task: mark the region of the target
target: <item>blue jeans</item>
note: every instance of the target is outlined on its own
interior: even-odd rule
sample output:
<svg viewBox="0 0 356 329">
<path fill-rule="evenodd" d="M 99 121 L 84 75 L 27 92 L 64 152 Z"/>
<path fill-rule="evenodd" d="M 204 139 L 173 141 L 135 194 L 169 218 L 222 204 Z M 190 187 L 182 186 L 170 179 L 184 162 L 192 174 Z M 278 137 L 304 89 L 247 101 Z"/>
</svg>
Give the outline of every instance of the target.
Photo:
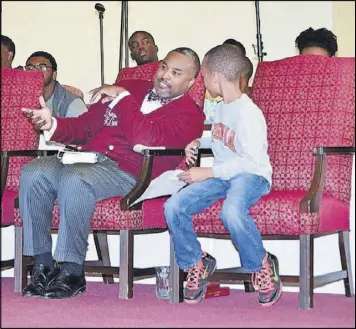
<svg viewBox="0 0 356 329">
<path fill-rule="evenodd" d="M 164 212 L 168 228 L 173 239 L 176 260 L 178 265 L 181 269 L 186 270 L 191 268 L 198 263 L 202 256 L 201 246 L 193 227 L 192 216 L 202 211 L 207 208 L 219 199 L 225 198 L 221 212 L 221 219 L 225 227 L 229 232 L 233 243 L 238 250 L 240 256 L 241 264 L 246 272 L 257 272 L 262 266 L 262 262 L 266 252 L 263 246 L 261 236 L 257 228 L 253 219 L 249 213 L 249 209 L 263 196 L 269 193 L 270 188 L 270 184 L 264 177 L 252 174 L 244 173 L 236 176 L 228 181 L 217 178 L 212 178 L 196 183 L 189 185 L 168 199 L 164 205 Z"/>
</svg>

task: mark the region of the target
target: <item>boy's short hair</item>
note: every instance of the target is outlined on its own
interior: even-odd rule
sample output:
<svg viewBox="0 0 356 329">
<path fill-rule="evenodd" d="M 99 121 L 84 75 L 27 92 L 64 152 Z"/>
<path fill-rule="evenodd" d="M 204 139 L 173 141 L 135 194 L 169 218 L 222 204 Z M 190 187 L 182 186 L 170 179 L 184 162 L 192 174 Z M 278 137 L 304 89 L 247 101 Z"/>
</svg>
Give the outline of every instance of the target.
<svg viewBox="0 0 356 329">
<path fill-rule="evenodd" d="M 212 73 L 218 73 L 223 75 L 228 81 L 233 82 L 238 81 L 242 74 L 247 76 L 250 72 L 252 77 L 250 62 L 252 66 L 252 64 L 249 59 L 241 54 L 241 52 L 236 47 L 229 44 L 223 44 L 215 47 L 211 49 L 207 52 L 205 56 L 206 68 Z"/>
<path fill-rule="evenodd" d="M 243 56 L 246 56 L 246 50 L 243 44 L 240 42 L 234 39 L 231 38 L 226 40 L 222 43 L 225 44 L 229 44 L 239 48 L 242 52 Z"/>
</svg>

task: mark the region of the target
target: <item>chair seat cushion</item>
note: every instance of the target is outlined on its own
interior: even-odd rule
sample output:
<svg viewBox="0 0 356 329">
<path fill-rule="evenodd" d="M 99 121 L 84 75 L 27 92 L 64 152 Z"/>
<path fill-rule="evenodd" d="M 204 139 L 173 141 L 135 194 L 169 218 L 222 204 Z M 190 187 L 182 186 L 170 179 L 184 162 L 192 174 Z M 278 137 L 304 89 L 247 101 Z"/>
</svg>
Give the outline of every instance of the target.
<svg viewBox="0 0 356 329">
<path fill-rule="evenodd" d="M 251 208 L 250 212 L 254 219 L 258 228 L 262 234 L 270 234 L 293 235 L 318 233 L 349 229 L 349 205 L 345 202 L 339 200 L 331 196 L 325 195 L 322 199 L 320 213 L 308 214 L 301 214 L 299 211 L 299 205 L 300 201 L 306 193 L 302 191 L 272 191 L 270 194 L 260 199 L 258 203 Z M 166 224 L 163 211 L 163 205 L 167 198 L 162 198 L 144 201 L 142 210 L 124 211 L 120 209 L 120 197 L 111 198 L 98 202 L 91 223 L 91 229 L 96 230 L 146 229 L 159 228 L 166 228 Z M 195 231 L 199 233 L 209 233 L 226 234 L 228 233 L 220 219 L 220 213 L 223 200 L 222 198 L 205 210 L 193 216 L 193 220 Z M 52 226 L 55 229 L 59 227 L 59 213 L 57 204 L 55 204 Z M 15 226 L 22 226 L 18 210 L 19 209 L 15 209 Z"/>
<path fill-rule="evenodd" d="M 301 200 L 305 195 L 305 191 L 273 191 L 266 196 L 260 199 L 250 210 L 250 214 L 252 215 L 261 234 L 270 234 L 293 235 L 327 232 L 333 232 L 339 230 L 349 230 L 349 205 L 345 202 L 337 199 L 331 196 L 324 195 L 321 202 L 321 208 L 320 213 L 308 214 L 301 214 L 299 211 L 299 205 Z M 220 213 L 223 199 L 216 202 L 205 210 L 193 216 L 193 222 L 195 231 L 199 233 L 211 233 L 224 234 L 228 233 L 220 219 Z M 163 198 L 145 201 L 143 207 L 143 213 L 144 219 L 143 228 L 146 224 L 151 227 L 165 227 L 163 212 L 163 204 L 167 199 Z"/>
</svg>

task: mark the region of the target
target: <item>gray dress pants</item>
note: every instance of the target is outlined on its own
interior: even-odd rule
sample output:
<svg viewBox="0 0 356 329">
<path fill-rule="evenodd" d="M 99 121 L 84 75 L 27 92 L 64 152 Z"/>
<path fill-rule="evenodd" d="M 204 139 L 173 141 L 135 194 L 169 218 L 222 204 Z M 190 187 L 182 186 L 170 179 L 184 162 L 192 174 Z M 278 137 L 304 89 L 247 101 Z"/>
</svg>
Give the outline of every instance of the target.
<svg viewBox="0 0 356 329">
<path fill-rule="evenodd" d="M 136 177 L 121 170 L 116 162 L 99 153 L 99 161 L 94 164 L 79 164 L 63 165 L 56 156 L 51 156 L 38 158 L 23 167 L 21 174 L 19 195 L 20 215 L 23 222 L 24 238 L 24 255 L 32 256 L 52 251 L 52 241 L 51 232 L 52 214 L 55 200 L 58 200 L 60 219 L 57 242 L 54 254 L 54 260 L 61 262 L 72 262 L 82 265 L 85 259 L 88 245 L 88 237 L 90 230 L 90 223 L 97 202 L 110 197 L 126 195 L 136 183 Z"/>
</svg>

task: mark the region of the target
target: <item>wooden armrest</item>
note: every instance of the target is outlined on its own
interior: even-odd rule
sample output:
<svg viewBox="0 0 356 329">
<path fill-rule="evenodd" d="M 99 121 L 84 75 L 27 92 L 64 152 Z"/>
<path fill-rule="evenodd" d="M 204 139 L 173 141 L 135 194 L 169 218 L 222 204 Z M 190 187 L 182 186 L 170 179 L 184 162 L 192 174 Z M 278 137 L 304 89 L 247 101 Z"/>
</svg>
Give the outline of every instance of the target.
<svg viewBox="0 0 356 329">
<path fill-rule="evenodd" d="M 5 157 L 4 158 L 8 157 L 31 156 L 35 157 L 36 156 L 41 156 L 54 155 L 59 151 L 53 150 L 21 150 L 13 151 L 9 150 L 11 151 L 1 151 L 1 157 Z"/>
<path fill-rule="evenodd" d="M 165 149 L 145 148 L 141 153 L 143 156 L 143 161 L 140 174 L 136 184 L 130 192 L 124 197 L 120 201 L 120 206 L 121 210 L 134 210 L 141 209 L 142 203 L 129 207 L 135 201 L 142 195 L 149 185 L 152 179 L 152 172 L 153 160 L 154 156 L 185 156 L 185 149 Z M 198 159 L 201 154 L 212 154 L 211 149 L 199 149 Z"/>
<path fill-rule="evenodd" d="M 316 157 L 314 170 L 314 174 L 309 188 L 306 194 L 300 203 L 299 208 L 301 213 L 314 213 L 319 212 L 322 193 L 325 181 L 326 167 L 326 155 L 340 155 L 355 154 L 355 147 L 327 147 L 319 146 L 314 149 L 313 152 Z"/>
<path fill-rule="evenodd" d="M 327 147 L 319 146 L 314 149 L 314 153 L 315 155 L 330 154 L 350 154 L 355 153 L 355 147 Z"/>
<path fill-rule="evenodd" d="M 139 203 L 131 207 L 129 206 L 142 195 L 149 185 L 152 179 L 152 172 L 153 162 L 154 156 L 184 156 L 184 149 L 147 149 L 142 150 L 143 160 L 140 175 L 135 186 L 133 188 L 127 195 L 120 200 L 120 206 L 121 210 L 134 210 L 141 209 L 143 203 Z"/>
</svg>

